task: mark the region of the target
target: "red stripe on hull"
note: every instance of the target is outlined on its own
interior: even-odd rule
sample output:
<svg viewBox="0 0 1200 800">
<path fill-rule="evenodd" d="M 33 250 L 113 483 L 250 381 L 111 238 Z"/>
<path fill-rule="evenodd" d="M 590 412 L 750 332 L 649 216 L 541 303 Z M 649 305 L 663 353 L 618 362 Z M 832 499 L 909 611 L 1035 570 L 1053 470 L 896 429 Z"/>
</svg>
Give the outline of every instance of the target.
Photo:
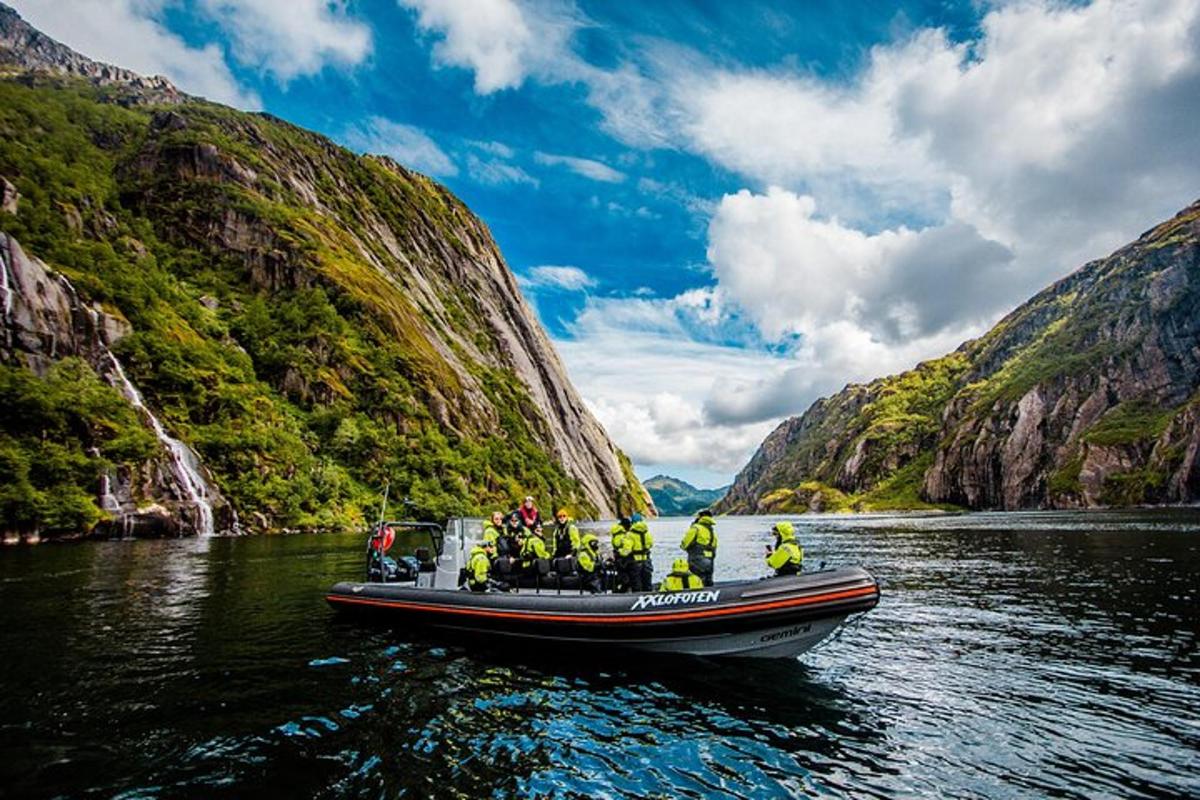
<svg viewBox="0 0 1200 800">
<path fill-rule="evenodd" d="M 512 611 L 446 606 L 397 600 L 383 600 L 335 595 L 327 595 L 328 602 L 444 613 L 471 616 L 528 620 L 532 621 L 589 623 L 593 624 L 648 623 L 708 618 L 779 609 L 861 597 L 877 594 L 877 587 L 870 586 L 823 594 L 762 603 L 678 612 L 652 612 L 644 614 L 598 615 L 563 614 L 534 611 Z"/>
</svg>

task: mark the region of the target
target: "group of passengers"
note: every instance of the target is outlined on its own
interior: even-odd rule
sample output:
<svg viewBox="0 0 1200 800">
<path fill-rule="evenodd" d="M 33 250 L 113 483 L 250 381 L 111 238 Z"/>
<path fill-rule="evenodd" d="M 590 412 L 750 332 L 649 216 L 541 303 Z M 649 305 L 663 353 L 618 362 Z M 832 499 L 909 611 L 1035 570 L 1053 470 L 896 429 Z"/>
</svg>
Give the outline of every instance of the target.
<svg viewBox="0 0 1200 800">
<path fill-rule="evenodd" d="M 544 523 L 532 496 L 527 496 L 519 507 L 506 515 L 497 510 L 484 522 L 481 540 L 470 552 L 465 571 L 465 585 L 473 591 L 508 590 L 523 585 L 550 588 L 567 588 L 590 592 L 646 592 L 654 589 L 651 553 L 654 539 L 643 517 L 636 513 L 622 517 L 610 528 L 610 550 L 602 555 L 600 537 L 589 531 L 581 532 L 566 508 L 559 508 L 550 524 Z M 680 544 L 687 557 L 675 559 L 670 572 L 658 586 L 660 592 L 680 591 L 711 586 L 718 542 L 712 511 L 706 508 L 697 513 Z M 767 547 L 766 562 L 776 575 L 792 575 L 801 571 L 804 551 L 796 541 L 794 527 L 790 522 L 778 522 L 771 528 L 776 544 Z"/>
<path fill-rule="evenodd" d="M 551 585 L 550 574 L 554 574 L 553 585 L 595 592 L 604 590 L 599 538 L 589 531 L 581 534 L 566 508 L 559 508 L 550 524 L 544 523 L 532 496 L 527 496 L 519 507 L 506 515 L 497 510 L 484 522 L 481 542 L 471 550 L 466 569 L 467 587 L 475 591 L 483 591 L 490 587 L 506 589 L 526 583 L 533 585 Z"/>
</svg>

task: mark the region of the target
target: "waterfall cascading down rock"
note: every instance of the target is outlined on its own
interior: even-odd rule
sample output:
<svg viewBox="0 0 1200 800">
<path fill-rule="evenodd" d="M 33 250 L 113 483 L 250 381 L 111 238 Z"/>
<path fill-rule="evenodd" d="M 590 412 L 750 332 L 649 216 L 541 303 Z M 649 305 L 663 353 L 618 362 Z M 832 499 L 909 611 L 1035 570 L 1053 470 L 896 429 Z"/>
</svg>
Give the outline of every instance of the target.
<svg viewBox="0 0 1200 800">
<path fill-rule="evenodd" d="M 116 378 L 115 384 L 122 394 L 144 417 L 167 452 L 172 474 L 186 501 L 191 503 L 196 513 L 195 528 L 198 535 L 210 536 L 215 533 L 213 509 L 209 497 L 211 493 L 210 487 L 201 472 L 198 457 L 188 446 L 168 434 L 161 422 L 145 404 L 140 392 L 127 377 L 120 363 L 108 348 L 103 348 L 113 369 L 109 376 Z"/>
<path fill-rule="evenodd" d="M 217 532 L 219 519 L 221 531 L 240 533 L 237 514 L 207 477 L 198 455 L 185 443 L 170 435 L 109 347 L 106 332 L 118 323 L 82 301 L 71 282 L 63 275 L 49 272 L 39 261 L 24 254 L 13 237 L 0 233 L 0 304 L 3 310 L 3 353 L 37 372 L 54 360 L 70 355 L 85 358 L 97 373 L 117 389 L 155 435 L 163 449 L 163 457 L 157 460 L 159 477 L 142 483 L 136 493 L 126 480 L 118 487 L 111 469 L 100 474 L 97 498 L 102 509 L 112 515 L 120 533 L 127 535 L 170 519 L 163 505 L 156 505 L 157 523 L 135 497 L 166 497 L 197 535 L 210 536 Z"/>
<path fill-rule="evenodd" d="M 5 339 L 4 343 L 7 348 L 11 343 L 12 316 L 15 280 L 13 278 L 10 265 L 11 255 L 10 237 L 4 235 L 3 240 L 3 245 L 0 249 L 0 292 L 3 296 L 2 303 L 4 318 L 4 333 Z"/>
<path fill-rule="evenodd" d="M 213 507 L 210 498 L 213 492 L 209 483 L 204 477 L 197 454 L 184 443 L 168 434 L 163 424 L 147 406 L 141 393 L 127 376 L 120 362 L 103 341 L 99 313 L 95 308 L 82 304 L 74 287 L 65 276 L 58 276 L 70 295 L 75 306 L 86 310 L 95 334 L 95 343 L 110 369 L 99 369 L 149 424 L 168 456 L 168 466 L 184 502 L 191 504 L 195 514 L 194 527 L 199 536 L 212 536 L 215 532 Z"/>
</svg>

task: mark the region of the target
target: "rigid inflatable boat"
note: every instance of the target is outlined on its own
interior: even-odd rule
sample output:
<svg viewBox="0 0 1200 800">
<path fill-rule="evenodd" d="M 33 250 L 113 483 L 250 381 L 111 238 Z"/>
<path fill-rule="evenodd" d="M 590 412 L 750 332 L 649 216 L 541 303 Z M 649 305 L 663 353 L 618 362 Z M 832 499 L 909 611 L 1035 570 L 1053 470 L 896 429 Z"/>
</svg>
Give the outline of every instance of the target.
<svg viewBox="0 0 1200 800">
<path fill-rule="evenodd" d="M 829 569 L 783 577 L 720 583 L 703 589 L 669 593 L 593 594 L 560 588 L 552 578 L 543 585 L 506 592 L 472 592 L 458 589 L 458 568 L 465 548 L 463 520 L 451 520 L 446 529 L 428 524 L 402 530 L 428 534 L 431 547 L 417 548 L 416 555 L 395 560 L 396 569 L 381 562 L 382 548 L 374 545 L 368 559 L 368 582 L 338 582 L 327 595 L 328 603 L 340 611 L 390 620 L 406 627 L 419 627 L 508 641 L 715 657 L 733 656 L 768 658 L 793 657 L 811 648 L 839 627 L 849 615 L 870 610 L 879 600 L 878 584 L 868 572 L 856 567 Z M 413 523 L 387 523 L 392 530 Z"/>
</svg>

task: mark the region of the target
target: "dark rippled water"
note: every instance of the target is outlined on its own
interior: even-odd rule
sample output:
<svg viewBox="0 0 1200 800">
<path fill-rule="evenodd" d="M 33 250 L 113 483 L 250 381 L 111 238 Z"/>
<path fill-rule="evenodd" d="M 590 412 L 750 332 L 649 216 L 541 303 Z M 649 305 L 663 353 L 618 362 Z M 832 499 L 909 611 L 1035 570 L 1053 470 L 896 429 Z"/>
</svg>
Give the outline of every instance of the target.
<svg viewBox="0 0 1200 800">
<path fill-rule="evenodd" d="M 906 796 L 985 797 L 1200 797 L 1200 514 L 1189 512 L 947 516 L 807 517 L 798 526 L 810 563 L 863 564 L 884 586 L 882 605 L 797 662 L 723 664 L 697 661 L 585 664 L 420 640 L 338 619 L 326 608 L 321 592 L 335 581 L 360 575 L 360 537 L 316 536 L 52 545 L 0 550 L 0 797 L 515 796 L 665 797 Z M 718 579 L 756 575 L 768 520 L 721 519 Z M 658 571 L 667 567 L 685 520 L 654 522 Z"/>
</svg>

